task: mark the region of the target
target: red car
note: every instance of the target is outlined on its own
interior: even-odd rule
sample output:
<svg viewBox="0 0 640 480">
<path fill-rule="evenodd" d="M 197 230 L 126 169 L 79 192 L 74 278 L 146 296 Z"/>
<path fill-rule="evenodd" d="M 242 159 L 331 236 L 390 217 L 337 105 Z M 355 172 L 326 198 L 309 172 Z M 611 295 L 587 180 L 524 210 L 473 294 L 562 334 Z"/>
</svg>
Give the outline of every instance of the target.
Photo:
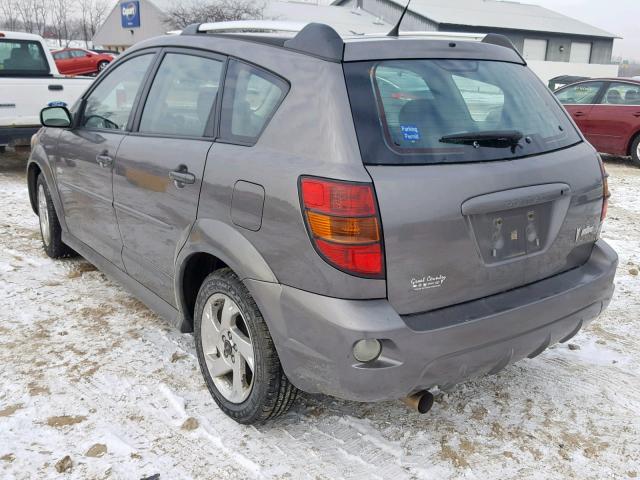
<svg viewBox="0 0 640 480">
<path fill-rule="evenodd" d="M 58 69 L 60 73 L 70 75 L 84 75 L 98 73 L 104 69 L 114 59 L 113 55 L 105 53 L 98 53 L 88 50 L 77 48 L 68 48 L 60 50 L 53 51 L 52 54 Z"/>
<path fill-rule="evenodd" d="M 556 91 L 556 96 L 573 118 L 587 139 L 599 152 L 624 156 L 630 155 L 634 163 L 640 167 L 640 80 L 621 78 L 610 79 L 594 79 L 583 81 L 566 86 Z"/>
</svg>

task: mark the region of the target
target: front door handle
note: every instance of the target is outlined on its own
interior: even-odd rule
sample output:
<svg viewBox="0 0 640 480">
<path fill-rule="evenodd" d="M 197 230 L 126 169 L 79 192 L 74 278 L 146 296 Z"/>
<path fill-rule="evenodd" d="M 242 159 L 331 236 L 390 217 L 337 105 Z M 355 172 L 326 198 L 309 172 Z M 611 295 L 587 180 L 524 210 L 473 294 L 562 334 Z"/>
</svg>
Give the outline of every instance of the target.
<svg viewBox="0 0 640 480">
<path fill-rule="evenodd" d="M 634 114 L 633 112 L 633 116 L 637 118 L 640 118 L 640 112 L 635 112 Z"/>
<path fill-rule="evenodd" d="M 189 172 L 186 165 L 180 165 L 177 170 L 171 171 L 169 173 L 169 178 L 173 181 L 176 188 L 182 188 L 188 184 L 194 184 L 196 180 L 195 175 Z"/>
<path fill-rule="evenodd" d="M 585 113 L 583 112 L 577 112 L 573 115 L 576 117 L 580 117 L 585 116 Z"/>
<path fill-rule="evenodd" d="M 107 154 L 103 153 L 104 154 L 99 154 L 96 156 L 96 160 L 100 167 L 105 168 L 111 167 L 113 163 L 113 159 L 109 156 Z"/>
</svg>

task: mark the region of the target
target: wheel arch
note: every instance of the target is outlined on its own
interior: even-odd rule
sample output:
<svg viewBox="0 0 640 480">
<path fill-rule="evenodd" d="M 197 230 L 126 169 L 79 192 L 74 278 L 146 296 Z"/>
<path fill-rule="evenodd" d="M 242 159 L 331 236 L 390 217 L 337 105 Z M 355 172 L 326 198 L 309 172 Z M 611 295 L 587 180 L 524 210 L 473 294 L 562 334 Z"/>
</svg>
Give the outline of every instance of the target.
<svg viewBox="0 0 640 480">
<path fill-rule="evenodd" d="M 178 306 L 185 326 L 192 328 L 195 303 L 196 298 L 202 282 L 209 274 L 218 269 L 228 267 L 237 275 L 240 280 L 250 279 L 276 283 L 277 279 L 264 259 L 253 245 L 235 228 L 219 220 L 199 219 L 194 225 L 176 260 L 176 274 L 174 280 L 174 289 Z"/>
<path fill-rule="evenodd" d="M 68 231 L 63 211 L 62 204 L 58 189 L 48 159 L 48 157 L 41 145 L 36 145 L 31 154 L 27 164 L 27 182 L 29 199 L 31 207 L 35 214 L 38 214 L 37 199 L 37 191 L 36 187 L 37 179 L 40 175 L 44 175 L 49 191 L 62 231 Z"/>
<path fill-rule="evenodd" d="M 28 192 L 30 204 L 33 211 L 38 216 L 37 193 L 37 179 L 42 171 L 39 165 L 35 162 L 29 162 L 27 166 L 27 178 Z"/>
<path fill-rule="evenodd" d="M 632 150 L 634 142 L 640 137 L 640 127 L 638 127 L 634 133 L 630 136 L 630 139 L 628 143 L 626 151 L 627 155 L 631 156 L 633 154 Z"/>
</svg>

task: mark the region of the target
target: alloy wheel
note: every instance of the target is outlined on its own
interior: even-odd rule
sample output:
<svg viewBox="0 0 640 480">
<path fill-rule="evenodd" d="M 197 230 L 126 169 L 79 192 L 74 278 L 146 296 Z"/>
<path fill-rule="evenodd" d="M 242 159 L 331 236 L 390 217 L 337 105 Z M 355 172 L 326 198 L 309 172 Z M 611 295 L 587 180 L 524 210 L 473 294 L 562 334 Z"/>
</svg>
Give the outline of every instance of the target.
<svg viewBox="0 0 640 480">
<path fill-rule="evenodd" d="M 229 401 L 235 403 L 242 403 L 250 394 L 253 383 L 255 365 L 254 360 L 254 351 L 250 333 L 241 311 L 237 304 L 228 296 L 222 293 L 215 293 L 207 300 L 202 314 L 201 331 L 202 347 L 208 371 L 217 390 Z"/>
<path fill-rule="evenodd" d="M 49 221 L 48 208 L 46 196 L 44 189 L 44 185 L 40 184 L 38 190 L 38 213 L 41 232 L 42 238 L 46 247 L 50 244 L 50 232 Z"/>
</svg>

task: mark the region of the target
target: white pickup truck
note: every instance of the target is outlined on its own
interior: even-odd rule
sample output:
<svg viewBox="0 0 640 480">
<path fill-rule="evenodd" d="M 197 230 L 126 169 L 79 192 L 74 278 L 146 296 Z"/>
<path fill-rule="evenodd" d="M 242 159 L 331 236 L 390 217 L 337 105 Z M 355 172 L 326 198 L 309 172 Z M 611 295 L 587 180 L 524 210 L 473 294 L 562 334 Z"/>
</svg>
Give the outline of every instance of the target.
<svg viewBox="0 0 640 480">
<path fill-rule="evenodd" d="M 52 56 L 42 38 L 37 35 L 22 33 L 0 31 L 0 153 L 6 146 L 21 145 L 29 145 L 31 136 L 40 128 L 40 110 L 52 102 L 63 102 L 70 106 L 76 101 L 90 84 L 93 79 L 80 77 L 66 77 L 59 74 Z"/>
</svg>

